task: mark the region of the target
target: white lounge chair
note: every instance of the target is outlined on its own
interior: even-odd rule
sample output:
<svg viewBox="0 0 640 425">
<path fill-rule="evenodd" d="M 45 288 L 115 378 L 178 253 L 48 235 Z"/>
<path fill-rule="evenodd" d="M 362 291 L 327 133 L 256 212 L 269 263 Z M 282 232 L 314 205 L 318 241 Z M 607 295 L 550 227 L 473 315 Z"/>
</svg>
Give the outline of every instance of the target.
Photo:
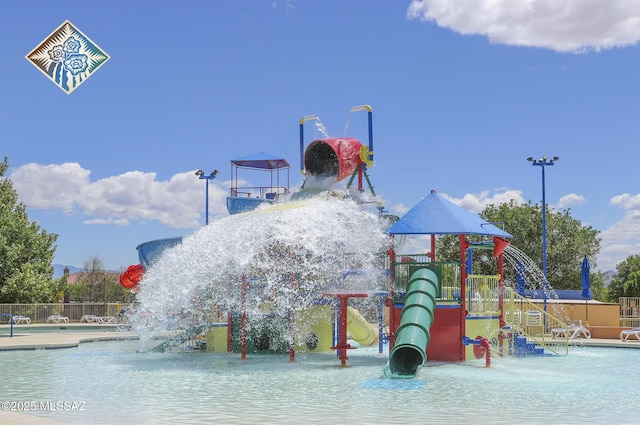
<svg viewBox="0 0 640 425">
<path fill-rule="evenodd" d="M 59 315 L 52 315 L 47 318 L 46 322 L 49 323 L 54 323 L 58 324 L 63 323 L 69 323 L 69 318 L 65 316 Z"/>
<path fill-rule="evenodd" d="M 30 317 L 25 316 L 21 315 L 13 315 L 13 320 L 15 324 L 29 324 L 32 322 L 31 321 Z"/>
<path fill-rule="evenodd" d="M 80 322 L 93 323 L 101 324 L 112 323 L 116 320 L 114 316 L 106 316 L 88 315 L 84 315 L 80 320 Z"/>
<path fill-rule="evenodd" d="M 568 337 L 569 339 L 582 338 L 591 338 L 591 333 L 588 328 L 582 325 L 582 320 L 574 320 L 568 327 L 564 328 L 553 328 L 551 332 L 553 337 L 557 338 L 562 337 Z"/>
<path fill-rule="evenodd" d="M 621 341 L 625 341 L 629 340 L 630 337 L 634 337 L 638 340 L 640 341 L 640 327 L 636 328 L 621 331 L 620 336 Z"/>
<path fill-rule="evenodd" d="M 93 323 L 97 321 L 98 316 L 94 315 L 83 315 L 80 320 L 81 323 Z"/>
</svg>

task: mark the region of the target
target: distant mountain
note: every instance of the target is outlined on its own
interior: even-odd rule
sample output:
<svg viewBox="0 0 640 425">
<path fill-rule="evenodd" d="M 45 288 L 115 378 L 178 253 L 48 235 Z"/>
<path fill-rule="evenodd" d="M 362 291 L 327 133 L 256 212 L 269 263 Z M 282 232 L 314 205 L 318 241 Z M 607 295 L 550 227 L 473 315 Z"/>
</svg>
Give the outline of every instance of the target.
<svg viewBox="0 0 640 425">
<path fill-rule="evenodd" d="M 610 282 L 614 275 L 615 276 L 617 272 L 612 270 L 608 270 L 610 271 L 605 272 L 604 279 L 604 285 L 605 287 L 609 286 Z"/>
<path fill-rule="evenodd" d="M 72 266 L 57 264 L 53 264 L 54 269 L 53 278 L 57 279 L 63 276 L 65 267 L 69 267 L 69 272 L 70 274 L 83 271 L 83 269 Z"/>
</svg>

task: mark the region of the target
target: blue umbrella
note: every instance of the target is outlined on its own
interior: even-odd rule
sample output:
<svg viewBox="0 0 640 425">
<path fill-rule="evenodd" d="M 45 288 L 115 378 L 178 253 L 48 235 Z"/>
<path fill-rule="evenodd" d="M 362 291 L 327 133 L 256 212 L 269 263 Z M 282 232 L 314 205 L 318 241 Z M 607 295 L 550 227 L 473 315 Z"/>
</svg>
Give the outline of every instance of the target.
<svg viewBox="0 0 640 425">
<path fill-rule="evenodd" d="M 588 300 L 592 298 L 592 294 L 590 290 L 590 267 L 589 262 L 587 257 L 585 256 L 584 260 L 583 260 L 581 269 L 582 291 L 582 297 L 585 298 L 585 305 L 586 323 L 588 326 Z"/>
<path fill-rule="evenodd" d="M 521 296 L 525 296 L 526 283 L 525 272 L 525 267 L 524 265 L 521 261 L 518 265 L 516 277 L 517 287 L 517 291 Z"/>
</svg>

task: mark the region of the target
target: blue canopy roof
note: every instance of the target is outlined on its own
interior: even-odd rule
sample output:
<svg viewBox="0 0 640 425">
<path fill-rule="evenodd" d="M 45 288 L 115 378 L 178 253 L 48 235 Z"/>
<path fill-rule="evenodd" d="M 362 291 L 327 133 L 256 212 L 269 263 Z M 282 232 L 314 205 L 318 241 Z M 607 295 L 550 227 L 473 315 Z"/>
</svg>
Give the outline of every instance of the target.
<svg viewBox="0 0 640 425">
<path fill-rule="evenodd" d="M 239 159 L 231 160 L 231 163 L 239 167 L 274 170 L 290 167 L 289 163 L 284 159 L 268 153 L 262 152 L 246 156 Z"/>
<path fill-rule="evenodd" d="M 512 235 L 483 220 L 478 216 L 469 212 L 436 193 L 432 191 L 388 229 L 388 234 L 473 234 L 511 238 Z"/>
</svg>

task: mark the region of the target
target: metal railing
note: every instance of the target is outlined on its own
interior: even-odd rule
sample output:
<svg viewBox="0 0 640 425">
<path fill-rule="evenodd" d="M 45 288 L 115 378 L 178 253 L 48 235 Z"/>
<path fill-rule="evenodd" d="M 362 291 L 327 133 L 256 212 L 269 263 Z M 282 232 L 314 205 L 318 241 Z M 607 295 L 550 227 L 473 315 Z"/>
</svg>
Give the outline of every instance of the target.
<svg viewBox="0 0 640 425">
<path fill-rule="evenodd" d="M 499 300 L 499 275 L 468 275 L 466 282 L 467 291 L 466 292 L 468 311 L 470 315 L 500 315 Z"/>
<path fill-rule="evenodd" d="M 620 326 L 627 327 L 640 327 L 640 297 L 619 297 L 620 311 Z"/>
<path fill-rule="evenodd" d="M 426 267 L 434 271 L 438 278 L 439 282 L 437 301 L 461 303 L 460 284 L 460 270 L 459 263 L 455 262 L 431 262 L 428 254 L 411 254 L 399 256 L 392 266 L 394 270 L 395 280 L 394 284 L 395 290 L 401 293 L 405 291 L 412 274 L 416 269 Z"/>
<path fill-rule="evenodd" d="M 566 323 L 545 311 L 536 304 L 518 294 L 511 288 L 505 288 L 504 297 L 504 319 L 511 332 L 513 338 L 513 332 L 534 342 L 541 347 L 555 354 L 562 355 L 568 355 L 569 326 Z"/>
<path fill-rule="evenodd" d="M 0 314 L 6 313 L 15 316 L 23 316 L 31 318 L 31 323 L 46 323 L 50 316 L 60 315 L 68 318 L 70 322 L 80 322 L 81 317 L 90 315 L 97 316 L 116 316 L 121 312 L 122 308 L 129 304 L 115 303 L 54 303 L 50 304 L 0 304 Z M 7 318 L 0 323 L 8 322 Z"/>
<path fill-rule="evenodd" d="M 234 197 L 249 197 L 247 198 L 256 197 L 266 199 L 276 199 L 281 196 L 287 195 L 289 192 L 288 188 L 280 186 L 257 186 L 253 187 L 249 187 L 231 188 L 231 196 Z"/>
</svg>

